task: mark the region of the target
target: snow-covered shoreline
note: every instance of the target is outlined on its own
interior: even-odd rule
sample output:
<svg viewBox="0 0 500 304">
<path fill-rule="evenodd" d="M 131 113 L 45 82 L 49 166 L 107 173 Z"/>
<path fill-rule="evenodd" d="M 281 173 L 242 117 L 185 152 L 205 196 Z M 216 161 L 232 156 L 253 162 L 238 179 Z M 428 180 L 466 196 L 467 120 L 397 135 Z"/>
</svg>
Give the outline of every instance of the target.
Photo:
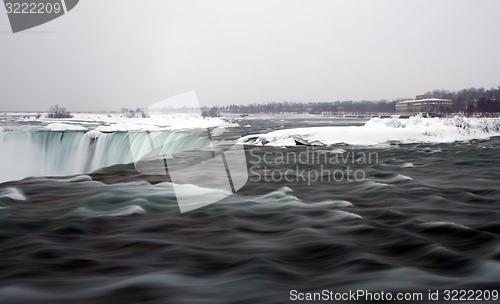
<svg viewBox="0 0 500 304">
<path fill-rule="evenodd" d="M 477 139 L 488 139 L 493 136 L 500 136 L 500 118 L 465 118 L 456 116 L 452 118 L 424 118 L 419 115 L 408 119 L 392 118 L 372 118 L 362 126 L 309 127 L 279 130 L 263 134 L 253 134 L 240 138 L 239 143 L 254 145 L 285 146 L 294 146 L 299 144 L 314 145 L 327 145 L 341 144 L 369 146 L 395 142 L 403 144 L 418 143 L 449 143 L 459 141 L 465 141 Z"/>
<path fill-rule="evenodd" d="M 58 119 L 52 119 L 46 118 L 44 114 L 39 118 L 35 118 L 34 113 L 9 113 L 7 117 L 13 119 L 3 122 L 34 124 L 34 126 L 47 130 L 56 131 L 79 131 L 94 130 L 102 132 L 141 131 L 175 130 L 204 128 L 240 126 L 236 123 L 233 123 L 218 117 L 204 119 L 201 115 L 191 114 L 172 114 L 168 115 L 154 114 L 146 118 L 132 118 L 119 114 L 76 113 L 72 118 Z"/>
</svg>

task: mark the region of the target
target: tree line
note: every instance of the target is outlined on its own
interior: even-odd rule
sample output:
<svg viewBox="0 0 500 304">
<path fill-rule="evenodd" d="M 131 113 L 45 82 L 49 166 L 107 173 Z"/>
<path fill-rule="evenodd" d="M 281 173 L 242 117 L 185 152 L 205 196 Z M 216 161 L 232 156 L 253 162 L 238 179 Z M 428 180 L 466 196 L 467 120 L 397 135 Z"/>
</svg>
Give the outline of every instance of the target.
<svg viewBox="0 0 500 304">
<path fill-rule="evenodd" d="M 317 114 L 328 113 L 332 114 L 353 113 L 361 114 L 368 113 L 391 113 L 395 111 L 395 105 L 396 101 L 380 101 L 376 102 L 370 101 L 346 101 L 324 102 L 298 103 L 286 101 L 282 103 L 275 102 L 262 104 L 236 105 L 235 104 L 221 107 L 222 112 L 237 113 L 245 113 L 249 114 L 258 113 L 286 113 L 309 114 Z"/>
<path fill-rule="evenodd" d="M 479 88 L 474 88 L 464 89 L 459 91 L 435 90 L 427 92 L 425 93 L 438 98 L 449 99 L 453 101 L 451 112 L 456 113 L 462 113 L 467 115 L 480 114 L 486 116 L 497 116 L 500 112 L 500 85 L 496 88 L 489 89 Z"/>
<path fill-rule="evenodd" d="M 314 102 L 307 103 L 295 102 L 275 102 L 258 104 L 238 105 L 234 104 L 226 106 L 220 107 L 221 112 L 246 114 L 261 113 L 287 113 L 310 114 L 343 114 L 347 113 L 354 114 L 365 114 L 396 113 L 396 102 L 410 99 L 412 98 L 401 98 L 390 101 L 385 100 L 377 101 L 348 101 Z M 449 99 L 452 100 L 452 107 L 446 111 L 452 113 L 460 113 L 466 115 L 472 115 L 479 114 L 485 116 L 498 116 L 500 112 L 500 85 L 496 88 L 489 89 L 479 88 L 470 88 L 452 92 L 447 90 L 435 90 L 424 93 L 426 95 L 431 95 L 435 98 Z"/>
</svg>

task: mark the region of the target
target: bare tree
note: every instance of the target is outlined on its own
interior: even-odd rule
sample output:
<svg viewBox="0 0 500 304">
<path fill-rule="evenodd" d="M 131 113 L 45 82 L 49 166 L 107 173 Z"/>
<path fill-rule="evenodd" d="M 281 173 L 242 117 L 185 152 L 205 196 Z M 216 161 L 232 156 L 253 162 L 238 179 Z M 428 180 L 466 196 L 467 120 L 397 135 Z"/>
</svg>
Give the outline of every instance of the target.
<svg viewBox="0 0 500 304">
<path fill-rule="evenodd" d="M 63 107 L 58 106 L 60 105 L 53 105 L 55 106 L 51 106 L 48 112 L 47 117 L 50 118 L 70 118 L 74 117 Z"/>
</svg>

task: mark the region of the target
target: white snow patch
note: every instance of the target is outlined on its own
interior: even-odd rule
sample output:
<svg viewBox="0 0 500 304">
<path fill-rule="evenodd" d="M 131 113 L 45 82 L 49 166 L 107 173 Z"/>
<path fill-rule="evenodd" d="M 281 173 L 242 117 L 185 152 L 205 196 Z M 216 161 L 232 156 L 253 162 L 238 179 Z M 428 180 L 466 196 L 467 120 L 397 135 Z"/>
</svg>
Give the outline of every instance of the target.
<svg viewBox="0 0 500 304">
<path fill-rule="evenodd" d="M 466 141 L 476 139 L 488 139 L 492 136 L 500 136 L 500 119 L 490 118 L 463 118 L 457 116 L 453 118 L 424 118 L 419 115 L 408 119 L 390 118 L 372 118 L 363 126 L 312 127 L 278 130 L 264 134 L 255 134 L 242 137 L 238 142 L 249 144 L 261 144 L 273 146 L 292 146 L 296 145 L 294 138 L 299 138 L 309 143 L 318 141 L 327 145 L 343 143 L 351 145 L 372 146 L 387 143 L 400 143 L 404 144 L 415 143 L 449 143 L 457 141 Z"/>
<path fill-rule="evenodd" d="M 45 128 L 52 131 L 87 131 L 88 129 L 82 126 L 78 125 L 69 124 L 63 123 L 52 123 L 50 124 L 45 126 L 44 128 Z"/>
</svg>

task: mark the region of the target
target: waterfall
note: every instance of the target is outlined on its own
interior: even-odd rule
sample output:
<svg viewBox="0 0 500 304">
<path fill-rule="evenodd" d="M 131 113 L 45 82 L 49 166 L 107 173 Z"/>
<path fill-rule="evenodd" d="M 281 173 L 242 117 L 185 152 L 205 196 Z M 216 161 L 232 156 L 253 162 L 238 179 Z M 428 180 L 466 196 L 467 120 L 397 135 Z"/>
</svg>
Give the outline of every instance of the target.
<svg viewBox="0 0 500 304">
<path fill-rule="evenodd" d="M 195 133 L 189 133 L 180 131 L 130 132 L 123 132 L 103 133 L 96 131 L 83 132 L 79 131 L 66 131 L 62 132 L 48 131 L 14 131 L 12 132 L 0 132 L 0 182 L 20 179 L 32 176 L 56 176 L 89 173 L 97 169 L 111 165 L 131 163 L 151 151 L 151 147 L 161 147 L 161 154 L 172 154 L 187 150 L 206 148 L 210 143 L 205 132 Z"/>
</svg>

